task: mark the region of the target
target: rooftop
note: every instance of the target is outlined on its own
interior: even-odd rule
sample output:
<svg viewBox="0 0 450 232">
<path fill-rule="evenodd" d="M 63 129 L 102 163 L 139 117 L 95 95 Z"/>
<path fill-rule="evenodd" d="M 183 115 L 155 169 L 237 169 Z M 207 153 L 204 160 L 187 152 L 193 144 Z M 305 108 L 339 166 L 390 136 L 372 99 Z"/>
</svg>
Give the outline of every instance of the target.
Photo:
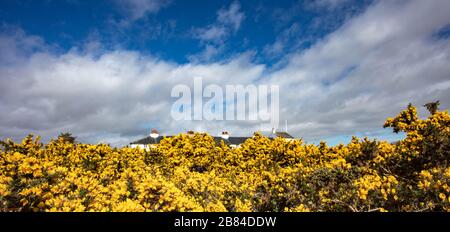
<svg viewBox="0 0 450 232">
<path fill-rule="evenodd" d="M 222 135 L 227 135 L 226 137 L 218 136 L 213 136 L 214 140 L 216 144 L 220 144 L 221 141 L 228 145 L 236 145 L 244 143 L 247 139 L 252 137 L 236 137 L 228 136 L 228 132 L 222 132 Z M 162 139 L 174 137 L 175 136 L 162 136 L 154 137 L 148 136 L 146 137 L 141 139 L 130 143 L 131 144 L 159 144 Z M 289 139 L 293 139 L 294 137 L 289 134 L 290 133 L 284 132 L 277 132 L 273 133 L 273 131 L 271 134 L 267 135 L 263 135 L 271 139 L 278 137 Z M 188 134 L 192 134 L 195 132 L 189 131 Z M 154 130 L 153 128 L 152 133 Z"/>
</svg>

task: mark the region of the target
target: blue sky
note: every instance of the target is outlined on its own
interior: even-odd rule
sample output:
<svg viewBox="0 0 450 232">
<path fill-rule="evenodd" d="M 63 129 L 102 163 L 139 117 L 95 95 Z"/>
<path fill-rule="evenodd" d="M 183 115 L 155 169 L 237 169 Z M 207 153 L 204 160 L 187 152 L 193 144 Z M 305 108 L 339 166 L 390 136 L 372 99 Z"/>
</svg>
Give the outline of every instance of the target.
<svg viewBox="0 0 450 232">
<path fill-rule="evenodd" d="M 208 46 L 221 49 L 221 52 L 206 61 L 214 61 L 228 58 L 234 55 L 250 50 L 255 52 L 255 59 L 261 62 L 272 64 L 282 57 L 269 49 L 279 38 L 285 42 L 283 50 L 304 49 L 337 28 L 350 17 L 363 11 L 372 1 L 349 1 L 341 6 L 331 6 L 320 5 L 325 3 L 314 3 L 305 1 L 153 1 L 136 0 L 136 6 L 119 0 L 87 1 L 77 0 L 55 1 L 1 1 L 1 19 L 3 24 L 18 26 L 28 33 L 42 37 L 46 42 L 55 46 L 63 52 L 92 40 L 98 40 L 106 50 L 118 48 L 134 50 L 179 63 L 186 63 L 192 61 L 190 57 L 200 53 Z M 207 29 L 214 26 L 223 27 L 227 30 L 234 25 L 225 25 L 217 20 L 217 12 L 229 10 L 231 6 L 236 6 L 237 14 L 243 14 L 236 29 L 232 28 L 218 41 L 198 38 L 198 29 Z M 145 12 L 125 9 L 147 4 L 144 2 L 156 2 L 153 10 Z"/>
<path fill-rule="evenodd" d="M 43 136 L 45 141 L 63 131 L 70 131 L 85 142 L 106 142 L 116 145 L 126 144 L 147 134 L 153 126 L 165 134 L 181 133 L 188 129 L 207 131 L 215 136 L 225 129 L 233 135 L 248 135 L 259 128 L 257 123 L 245 121 L 179 122 L 171 120 L 169 112 L 174 99 L 170 97 L 170 89 L 177 84 L 192 86 L 192 77 L 202 76 L 205 83 L 223 86 L 227 84 L 276 84 L 280 86 L 280 128 L 284 129 L 284 121 L 288 120 L 289 132 L 310 142 L 325 140 L 332 144 L 349 141 L 352 135 L 391 140 L 402 138 L 382 126 L 385 118 L 394 116 L 410 102 L 418 106 L 421 117 L 426 117 L 426 112 L 421 105 L 439 99 L 446 110 L 450 103 L 449 61 L 450 3 L 446 1 L 399 0 L 395 1 L 371 0 L 255 1 L 100 0 L 96 1 L 67 0 L 0 1 L 0 139 L 10 137 L 17 140 L 31 132 Z"/>
</svg>

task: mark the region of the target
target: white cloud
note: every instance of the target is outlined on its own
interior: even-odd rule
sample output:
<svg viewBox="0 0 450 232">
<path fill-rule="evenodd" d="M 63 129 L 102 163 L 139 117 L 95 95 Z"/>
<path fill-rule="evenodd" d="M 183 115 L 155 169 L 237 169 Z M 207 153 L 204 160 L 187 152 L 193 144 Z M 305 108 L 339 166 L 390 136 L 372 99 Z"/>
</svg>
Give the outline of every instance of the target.
<svg viewBox="0 0 450 232">
<path fill-rule="evenodd" d="M 245 17 L 244 13 L 240 11 L 240 6 L 239 2 L 236 2 L 236 1 L 232 3 L 228 9 L 223 9 L 219 10 L 217 14 L 218 14 L 217 18 L 218 22 L 219 22 L 225 25 L 231 25 L 234 32 L 235 32 L 239 29 L 242 22 L 245 18 Z"/>
<path fill-rule="evenodd" d="M 241 11 L 239 2 L 235 1 L 228 8 L 224 8 L 220 9 L 217 13 L 217 17 L 216 22 L 207 26 L 203 28 L 198 28 L 194 29 L 194 37 L 197 38 L 206 43 L 210 42 L 222 44 L 224 40 L 232 34 L 238 31 L 242 22 L 245 18 L 245 14 Z"/>
<path fill-rule="evenodd" d="M 258 128 L 258 124 L 244 121 L 196 122 L 174 121 L 170 118 L 170 108 L 174 100 L 170 98 L 170 89 L 177 84 L 182 83 L 192 86 L 192 77 L 203 76 L 205 82 L 223 85 L 230 83 L 244 84 L 253 83 L 271 83 L 280 85 L 281 121 L 288 120 L 290 133 L 308 140 L 359 133 L 378 133 L 386 117 L 394 115 L 410 102 L 420 105 L 432 100 L 441 99 L 443 109 L 450 106 L 450 65 L 450 40 L 432 37 L 434 33 L 450 23 L 450 1 L 411 1 L 382 1 L 370 7 L 366 12 L 350 20 L 340 28 L 307 50 L 299 51 L 286 55 L 283 65 L 270 69 L 263 65 L 252 63 L 250 55 L 244 54 L 223 62 L 177 64 L 126 50 L 106 51 L 99 55 L 73 50 L 63 54 L 53 53 L 40 38 L 15 30 L 0 35 L 0 124 L 1 138 L 10 137 L 18 139 L 32 131 L 47 138 L 63 131 L 70 131 L 84 141 L 93 142 L 102 141 L 117 144 L 124 144 L 145 135 L 151 127 L 157 127 L 167 134 L 182 132 L 188 129 L 203 129 L 215 135 L 225 128 L 234 135 L 247 135 Z"/>
<path fill-rule="evenodd" d="M 291 115 L 289 121 L 294 122 L 292 126 L 301 134 L 305 134 L 310 138 L 374 130 L 382 125 L 385 118 L 395 114 L 410 101 L 418 105 L 437 99 L 445 102 L 443 108 L 448 108 L 450 101 L 450 90 L 444 87 L 450 73 L 450 67 L 448 69 L 450 45 L 448 40 L 438 40 L 431 38 L 434 32 L 450 23 L 449 3 L 442 1 L 427 2 L 423 1 L 415 1 L 399 2 L 385 1 L 372 6 L 363 14 L 350 20 L 338 30 L 306 51 L 294 54 L 287 58 L 289 64 L 278 71 L 271 74 L 270 80 L 283 86 L 282 89 L 293 89 L 284 96 L 285 107 Z M 349 119 L 353 121 L 352 127 L 348 127 L 343 122 Z M 434 91 L 427 90 L 436 85 L 442 88 Z M 318 125 L 311 127 L 302 127 L 306 123 L 311 123 L 305 125 Z M 341 76 L 351 69 L 347 76 Z"/>
<path fill-rule="evenodd" d="M 192 55 L 188 56 L 189 61 L 195 63 L 203 62 L 207 62 L 211 60 L 212 59 L 222 51 L 224 47 L 222 46 L 215 46 L 208 44 L 207 44 L 202 52 Z"/>
<path fill-rule="evenodd" d="M 127 19 L 122 21 L 121 24 L 127 24 L 133 21 L 138 20 L 145 17 L 149 14 L 153 14 L 158 12 L 162 8 L 168 5 L 171 2 L 168 0 L 114 0 L 117 4 L 120 9 L 119 10 L 123 12 L 127 17 Z"/>
<path fill-rule="evenodd" d="M 306 3 L 308 7 L 313 8 L 318 8 L 332 10 L 340 7 L 350 2 L 350 0 L 314 0 L 316 1 L 306 2 Z"/>
<path fill-rule="evenodd" d="M 228 32 L 226 28 L 222 26 L 212 25 L 209 26 L 205 28 L 198 28 L 195 33 L 197 38 L 203 41 L 217 41 L 223 42 L 223 39 L 228 36 Z"/>
<path fill-rule="evenodd" d="M 208 65 L 179 65 L 128 51 L 111 51 L 97 57 L 90 54 L 79 53 L 75 50 L 61 55 L 45 52 L 41 52 L 22 55 L 21 50 L 28 50 L 27 45 L 35 45 L 24 42 L 30 40 L 16 33 L 0 36 L 0 41 L 10 41 L 9 47 L 2 47 L 1 57 L 8 54 L 15 65 L 0 66 L 0 107 L 2 114 L 0 128 L 2 138 L 7 137 L 19 138 L 32 131 L 47 138 L 56 136 L 59 132 L 70 131 L 84 141 L 123 141 L 146 134 L 151 124 L 167 133 L 181 132 L 181 128 L 197 128 L 200 124 L 172 122 L 170 118 L 170 107 L 174 100 L 170 96 L 171 88 L 177 84 L 184 83 L 192 87 L 192 77 L 201 76 L 205 78 L 205 83 L 250 83 L 262 74 L 264 67 L 259 65 L 250 65 L 247 57 L 242 56 L 225 63 L 216 63 Z"/>
<path fill-rule="evenodd" d="M 227 8 L 221 8 L 217 13 L 217 17 L 215 22 L 205 27 L 198 28 L 194 28 L 192 33 L 194 38 L 199 39 L 204 47 L 203 50 L 198 53 L 189 55 L 188 59 L 195 62 L 202 61 L 208 62 L 212 60 L 215 56 L 219 55 L 225 49 L 225 45 L 226 41 L 232 34 L 237 32 L 239 29 L 243 20 L 245 19 L 245 14 L 241 11 L 239 2 L 235 1 Z"/>
<path fill-rule="evenodd" d="M 277 37 L 274 43 L 266 45 L 263 50 L 263 52 L 266 56 L 271 57 L 282 55 L 288 45 L 292 46 L 294 47 L 290 49 L 293 49 L 301 43 L 298 39 L 298 34 L 301 29 L 299 24 L 298 23 L 294 23 L 282 31 Z M 295 40 L 295 42 L 292 41 Z"/>
</svg>

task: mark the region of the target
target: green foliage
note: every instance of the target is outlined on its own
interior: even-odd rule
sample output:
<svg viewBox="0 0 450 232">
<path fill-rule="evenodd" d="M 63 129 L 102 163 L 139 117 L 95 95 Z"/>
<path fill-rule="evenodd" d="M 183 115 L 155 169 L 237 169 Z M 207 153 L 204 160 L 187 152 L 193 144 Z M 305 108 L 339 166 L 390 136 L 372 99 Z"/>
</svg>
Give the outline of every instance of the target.
<svg viewBox="0 0 450 232">
<path fill-rule="evenodd" d="M 76 143 L 76 137 L 72 136 L 72 134 L 70 133 L 62 133 L 58 136 L 58 140 L 60 140 L 64 142 L 72 143 Z"/>
</svg>

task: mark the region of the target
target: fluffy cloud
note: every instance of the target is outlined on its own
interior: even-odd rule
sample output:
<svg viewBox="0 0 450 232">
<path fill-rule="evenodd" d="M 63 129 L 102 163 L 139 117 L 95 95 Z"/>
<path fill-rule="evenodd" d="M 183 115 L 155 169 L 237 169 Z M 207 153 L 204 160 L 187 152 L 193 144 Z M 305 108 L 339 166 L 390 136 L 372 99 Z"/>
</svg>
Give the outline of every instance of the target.
<svg viewBox="0 0 450 232">
<path fill-rule="evenodd" d="M 47 138 L 56 136 L 61 131 L 70 131 L 85 142 L 108 142 L 116 145 L 125 144 L 148 133 L 150 127 L 156 127 L 168 134 L 182 132 L 188 129 L 205 130 L 214 135 L 225 129 L 236 135 L 247 135 L 258 128 L 258 123 L 246 121 L 220 121 L 216 122 L 174 121 L 170 119 L 170 108 L 175 99 L 170 97 L 171 88 L 180 82 L 192 87 L 192 77 L 203 76 L 205 84 L 212 83 L 222 86 L 228 84 L 280 84 L 281 121 L 288 120 L 290 133 L 308 140 L 359 133 L 371 135 L 384 135 L 380 129 L 385 118 L 395 114 L 410 102 L 419 105 L 440 98 L 444 108 L 448 108 L 450 103 L 450 41 L 435 34 L 450 23 L 450 3 L 446 1 L 417 1 L 382 1 L 372 6 L 364 13 L 347 21 L 343 26 L 309 49 L 288 54 L 282 62 L 274 68 L 252 62 L 251 54 L 245 53 L 222 62 L 208 63 L 177 64 L 135 52 L 123 50 L 105 51 L 100 54 L 73 50 L 63 53 L 56 52 L 41 39 L 18 30 L 5 31 L 0 38 L 0 136 L 18 139 L 32 131 Z"/>
<path fill-rule="evenodd" d="M 245 18 L 245 17 L 244 13 L 240 11 L 240 4 L 237 2 L 233 2 L 229 7 L 228 9 L 223 9 L 219 10 L 217 14 L 218 14 L 217 18 L 218 22 L 222 23 L 224 25 L 230 25 L 235 33 L 240 27 L 241 23 Z"/>
<path fill-rule="evenodd" d="M 336 8 L 345 4 L 349 2 L 349 0 L 317 0 L 308 3 L 310 7 L 317 8 L 335 9 Z"/>
<path fill-rule="evenodd" d="M 448 108 L 450 99 L 449 83 L 448 79 L 450 72 L 448 65 L 450 45 L 448 39 L 436 38 L 433 34 L 450 23 L 449 3 L 441 1 L 426 2 L 422 1 L 395 2 L 386 1 L 372 6 L 363 14 L 349 21 L 338 30 L 306 51 L 293 54 L 287 59 L 288 64 L 278 71 L 272 73 L 269 80 L 282 85 L 282 89 L 296 89 L 284 95 L 283 103 L 291 104 L 284 106 L 293 130 L 313 138 L 375 130 L 381 126 L 385 118 L 393 115 L 401 108 L 410 102 L 420 105 L 433 100 L 440 99 L 445 103 L 444 108 Z"/>
<path fill-rule="evenodd" d="M 214 43 L 219 44 L 223 43 L 225 39 L 233 33 L 238 31 L 242 22 L 245 18 L 245 14 L 241 11 L 239 2 L 235 1 L 228 8 L 224 8 L 220 9 L 217 13 L 217 17 L 216 22 L 207 26 L 203 28 L 196 28 L 193 33 L 195 38 L 199 39 L 204 42 L 208 43 L 210 42 Z"/>
<path fill-rule="evenodd" d="M 2 65 L 0 69 L 0 89 L 1 93 L 0 106 L 2 117 L 0 124 L 1 138 L 8 137 L 19 138 L 31 131 L 46 137 L 53 136 L 62 131 L 70 131 L 86 141 L 130 142 L 130 138 L 144 135 L 151 126 L 160 128 L 167 133 L 181 132 L 186 128 L 198 127 L 202 124 L 192 125 L 188 122 L 172 122 L 170 118 L 170 107 L 174 100 L 170 97 L 171 87 L 183 83 L 192 87 L 192 77 L 200 76 L 205 78 L 205 83 L 250 83 L 262 74 L 263 66 L 250 64 L 247 57 L 242 56 L 225 63 L 219 63 L 208 65 L 179 65 L 149 57 L 130 51 L 110 51 L 98 56 L 73 51 L 62 54 L 55 54 L 39 48 L 37 52 L 31 51 L 36 44 L 32 38 L 24 37 L 22 31 L 15 31 L 0 37 L 2 45 L 1 61 L 9 61 L 7 65 Z M 237 78 L 232 81 L 229 77 Z"/>
<path fill-rule="evenodd" d="M 293 49 L 297 47 L 302 42 L 298 42 L 298 34 L 301 29 L 299 23 L 293 23 L 292 25 L 282 31 L 277 37 L 274 43 L 265 46 L 263 50 L 263 52 L 266 56 L 271 57 L 279 56 L 283 54 L 287 46 L 290 45 L 292 50 Z M 295 42 L 292 41 L 295 40 Z"/>
<path fill-rule="evenodd" d="M 239 2 L 235 1 L 227 8 L 221 8 L 217 13 L 217 17 L 215 22 L 205 27 L 201 28 L 195 28 L 193 31 L 193 37 L 200 40 L 201 43 L 204 48 L 201 52 L 194 54 L 189 55 L 188 59 L 193 62 L 208 62 L 225 50 L 226 41 L 232 34 L 237 32 L 239 29 L 243 20 L 245 19 L 245 14 L 241 11 Z"/>
<path fill-rule="evenodd" d="M 145 17 L 149 14 L 153 14 L 158 12 L 162 8 L 168 5 L 171 2 L 168 0 L 114 0 L 123 14 L 124 13 L 127 17 L 126 19 L 121 21 L 119 25 L 123 26 L 127 26 L 133 21 L 141 19 Z"/>
<path fill-rule="evenodd" d="M 227 37 L 229 32 L 227 30 L 224 26 L 216 25 L 211 25 L 205 28 L 199 28 L 195 30 L 195 37 L 203 41 L 207 41 L 222 42 L 223 38 Z"/>
</svg>

